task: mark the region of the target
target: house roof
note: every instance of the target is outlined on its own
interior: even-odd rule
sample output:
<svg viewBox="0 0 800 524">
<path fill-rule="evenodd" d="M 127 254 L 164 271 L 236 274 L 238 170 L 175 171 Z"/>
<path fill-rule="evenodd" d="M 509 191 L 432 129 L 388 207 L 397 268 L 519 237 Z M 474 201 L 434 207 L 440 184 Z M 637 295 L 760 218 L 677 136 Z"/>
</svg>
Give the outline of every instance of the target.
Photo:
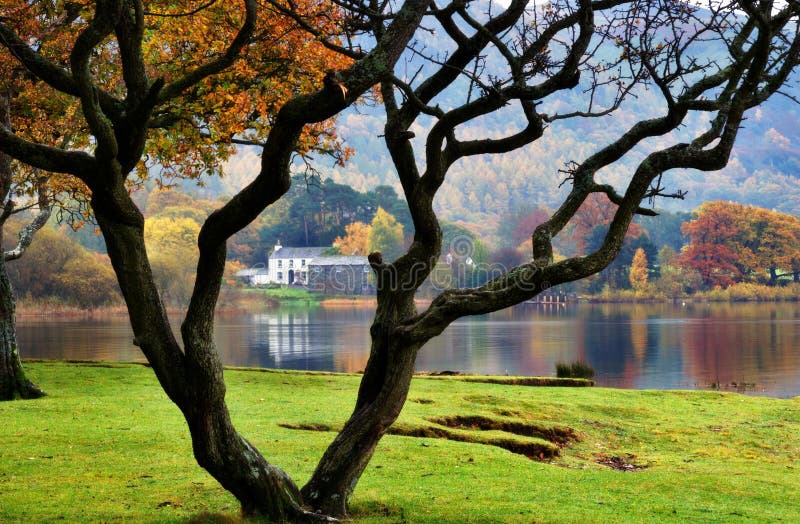
<svg viewBox="0 0 800 524">
<path fill-rule="evenodd" d="M 269 258 L 272 259 L 308 258 L 313 258 L 322 254 L 326 250 L 331 248 L 329 247 L 282 247 L 278 251 L 271 254 Z"/>
<path fill-rule="evenodd" d="M 250 268 L 246 269 L 240 270 L 235 273 L 235 276 L 240 277 L 248 277 L 258 275 L 268 275 L 269 273 L 268 268 Z"/>
<path fill-rule="evenodd" d="M 366 256 L 346 256 L 343 255 L 339 256 L 316 257 L 307 265 L 314 266 L 326 266 L 343 265 L 360 266 L 369 264 Z"/>
</svg>

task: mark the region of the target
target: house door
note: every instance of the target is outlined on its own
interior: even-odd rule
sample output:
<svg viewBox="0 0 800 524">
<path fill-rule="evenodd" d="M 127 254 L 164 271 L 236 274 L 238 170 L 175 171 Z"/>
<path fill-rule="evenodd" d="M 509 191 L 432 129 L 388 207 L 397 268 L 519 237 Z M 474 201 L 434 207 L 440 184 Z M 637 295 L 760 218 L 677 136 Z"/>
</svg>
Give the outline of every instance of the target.
<svg viewBox="0 0 800 524">
<path fill-rule="evenodd" d="M 294 280 L 295 274 L 294 270 L 289 270 L 288 275 L 288 283 L 289 285 L 293 284 Z"/>
</svg>

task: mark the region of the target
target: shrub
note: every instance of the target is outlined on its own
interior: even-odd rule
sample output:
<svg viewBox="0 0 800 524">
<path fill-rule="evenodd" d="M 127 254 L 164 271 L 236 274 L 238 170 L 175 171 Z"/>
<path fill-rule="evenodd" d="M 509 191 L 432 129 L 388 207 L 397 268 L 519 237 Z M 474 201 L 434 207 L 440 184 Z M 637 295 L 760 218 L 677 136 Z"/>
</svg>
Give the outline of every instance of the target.
<svg viewBox="0 0 800 524">
<path fill-rule="evenodd" d="M 571 363 L 566 363 L 562 362 L 556 363 L 556 376 L 559 378 L 579 378 L 590 379 L 594 377 L 595 371 L 590 365 L 582 361 L 575 361 Z"/>
</svg>

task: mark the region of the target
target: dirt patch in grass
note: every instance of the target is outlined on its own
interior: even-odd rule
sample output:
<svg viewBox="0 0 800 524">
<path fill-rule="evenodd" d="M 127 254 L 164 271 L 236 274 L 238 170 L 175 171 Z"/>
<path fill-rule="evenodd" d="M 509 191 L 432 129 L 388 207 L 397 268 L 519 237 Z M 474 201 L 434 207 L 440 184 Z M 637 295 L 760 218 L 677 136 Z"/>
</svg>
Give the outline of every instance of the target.
<svg viewBox="0 0 800 524">
<path fill-rule="evenodd" d="M 623 457 L 621 456 L 610 456 L 602 454 L 597 454 L 595 457 L 595 461 L 599 464 L 607 466 L 615 470 L 631 472 L 641 470 L 647 468 L 648 466 L 635 463 L 636 455 L 628 454 Z"/>
<path fill-rule="evenodd" d="M 473 416 L 454 416 L 429 419 L 433 423 L 451 428 L 486 431 L 491 430 L 502 431 L 518 435 L 543 439 L 563 447 L 571 442 L 579 440 L 577 433 L 571 428 L 555 426 L 545 426 L 524 422 L 497 419 L 481 416 L 471 415 Z"/>
<path fill-rule="evenodd" d="M 188 518 L 185 522 L 185 524 L 239 524 L 244 522 L 242 519 L 229 515 L 218 513 L 203 512 Z"/>
<path fill-rule="evenodd" d="M 576 432 L 570 428 L 540 426 L 535 424 L 512 421 L 503 421 L 480 416 L 455 416 L 428 419 L 434 425 L 410 425 L 396 424 L 389 429 L 388 434 L 401 436 L 421 438 L 439 438 L 462 442 L 496 446 L 532 459 L 545 460 L 553 458 L 560 454 L 560 448 L 578 439 Z M 281 427 L 293 430 L 328 432 L 335 429 L 327 425 L 316 423 L 277 423 Z M 499 433 L 486 434 L 485 431 L 495 431 Z M 502 433 L 508 433 L 508 436 L 503 436 Z"/>
<path fill-rule="evenodd" d="M 332 431 L 332 428 L 328 425 L 312 423 L 300 423 L 296 424 L 282 423 L 278 423 L 278 426 L 288 429 L 295 430 L 316 431 L 325 432 Z"/>
<path fill-rule="evenodd" d="M 443 427 L 431 426 L 407 426 L 399 425 L 390 427 L 388 434 L 421 438 L 441 438 L 455 441 L 495 446 L 514 453 L 523 455 L 531 459 L 545 460 L 553 458 L 559 455 L 559 447 L 549 442 L 497 437 L 486 437 L 476 432 L 462 432 Z"/>
</svg>

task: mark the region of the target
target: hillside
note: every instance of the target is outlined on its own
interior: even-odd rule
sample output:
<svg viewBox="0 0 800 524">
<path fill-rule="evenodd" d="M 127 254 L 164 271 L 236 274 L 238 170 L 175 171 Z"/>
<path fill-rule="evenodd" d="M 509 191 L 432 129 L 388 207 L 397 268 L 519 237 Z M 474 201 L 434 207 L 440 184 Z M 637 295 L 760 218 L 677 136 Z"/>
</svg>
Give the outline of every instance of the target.
<svg viewBox="0 0 800 524">
<path fill-rule="evenodd" d="M 567 188 L 558 186 L 564 177 L 558 172 L 570 161 L 580 161 L 615 138 L 636 120 L 657 115 L 663 103 L 657 91 L 640 89 L 632 94 L 620 110 L 604 118 L 560 121 L 548 128 L 542 138 L 526 148 L 509 154 L 471 158 L 453 166 L 435 202 L 441 217 L 453 221 L 462 221 L 475 225 L 483 234 L 493 230 L 501 216 L 522 208 L 557 205 Z M 687 212 L 707 200 L 727 199 L 800 215 L 800 190 L 795 180 L 800 168 L 800 134 L 796 124 L 800 119 L 797 104 L 787 97 L 777 96 L 749 114 L 728 167 L 716 173 L 686 171 L 669 173 L 665 180 L 669 188 L 689 191 L 683 202 L 661 201 L 656 206 Z M 333 162 L 319 156 L 311 163 L 323 175 L 363 192 L 381 184 L 393 185 L 400 194 L 400 186 L 382 142 L 383 124 L 382 108 L 366 104 L 341 114 L 338 124 L 340 134 L 356 154 L 345 167 L 332 166 Z M 459 131 L 462 137 L 495 137 L 509 134 L 521 126 L 517 107 L 509 107 Z M 258 168 L 257 151 L 243 151 L 228 164 L 227 178 L 208 186 L 227 194 Z M 648 150 L 672 141 L 675 137 L 663 137 L 646 144 L 599 176 L 600 180 L 619 184 Z M 586 79 L 579 86 L 543 103 L 539 110 L 550 114 L 586 108 Z M 465 80 L 432 102 L 443 107 L 453 107 L 464 98 L 468 86 Z M 437 44 L 434 28 L 417 36 L 419 47 L 443 56 L 448 50 Z M 677 138 L 683 141 L 691 139 L 705 122 L 706 115 L 694 115 L 689 118 Z M 696 56 L 707 59 L 718 54 L 711 43 L 703 43 L 694 50 Z M 486 58 L 486 75 L 492 75 L 502 62 L 490 54 Z M 424 145 L 425 129 L 416 127 L 414 143 L 419 151 Z M 420 65 L 424 74 L 426 66 L 408 55 L 406 69 L 413 72 Z M 486 8 L 479 2 L 470 5 L 477 11 Z M 600 94 L 599 105 L 610 102 Z"/>
</svg>

